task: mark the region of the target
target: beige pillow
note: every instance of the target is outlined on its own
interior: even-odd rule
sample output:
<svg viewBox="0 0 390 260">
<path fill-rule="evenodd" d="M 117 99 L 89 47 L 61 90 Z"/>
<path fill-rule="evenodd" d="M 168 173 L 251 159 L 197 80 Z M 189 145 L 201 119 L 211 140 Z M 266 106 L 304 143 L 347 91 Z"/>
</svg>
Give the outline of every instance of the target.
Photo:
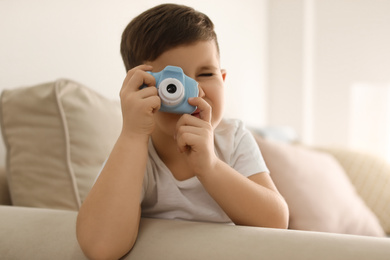
<svg viewBox="0 0 390 260">
<path fill-rule="evenodd" d="M 91 187 L 105 160 L 112 148 L 121 128 L 121 114 L 119 102 L 107 99 L 88 88 L 70 80 L 61 79 L 54 82 L 34 86 L 3 91 L 0 102 L 0 113 L 3 138 L 7 149 L 6 167 L 11 197 L 13 205 L 50 208 L 78 210 Z"/>
<path fill-rule="evenodd" d="M 257 136 L 256 138 L 272 177 L 280 192 L 285 198 L 290 210 L 290 219 L 289 228 L 293 229 L 326 232 L 378 236 L 384 236 L 384 233 L 376 217 L 364 203 L 356 193 L 346 174 L 336 160 L 331 156 L 324 153 L 305 148 L 263 139 Z"/>
<path fill-rule="evenodd" d="M 332 154 L 340 163 L 345 170 L 356 189 L 357 192 L 365 202 L 369 208 L 373 211 L 378 218 L 382 226 L 387 234 L 390 234 L 390 163 L 384 159 L 374 155 L 360 151 L 352 151 L 347 149 L 337 148 L 322 148 L 320 149 Z"/>
</svg>

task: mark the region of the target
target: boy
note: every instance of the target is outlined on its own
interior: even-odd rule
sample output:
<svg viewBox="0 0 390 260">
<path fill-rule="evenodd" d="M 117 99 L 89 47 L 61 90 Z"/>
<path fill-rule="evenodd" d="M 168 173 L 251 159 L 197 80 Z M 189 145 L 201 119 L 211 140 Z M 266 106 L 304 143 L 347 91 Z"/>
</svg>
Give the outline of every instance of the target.
<svg viewBox="0 0 390 260">
<path fill-rule="evenodd" d="M 207 16 L 189 7 L 171 4 L 164 4 L 146 11 L 131 21 L 122 35 L 121 53 L 128 72 L 120 92 L 123 121 L 122 131 L 104 167 L 79 212 L 77 223 L 77 237 L 84 252 L 88 257 L 113 259 L 121 257 L 131 249 L 137 237 L 140 216 L 201 221 L 207 221 L 264 227 L 287 228 L 288 210 L 285 202 L 273 184 L 259 150 L 253 138 L 238 120 L 222 120 L 223 108 L 225 71 L 220 69 L 218 41 L 212 23 Z M 155 78 L 146 71 L 159 72 L 168 65 L 177 66 L 183 69 L 184 73 L 198 82 L 199 96 L 188 100 L 189 104 L 198 107 L 193 114 L 174 114 L 159 111 L 161 101 L 157 93 Z"/>
</svg>

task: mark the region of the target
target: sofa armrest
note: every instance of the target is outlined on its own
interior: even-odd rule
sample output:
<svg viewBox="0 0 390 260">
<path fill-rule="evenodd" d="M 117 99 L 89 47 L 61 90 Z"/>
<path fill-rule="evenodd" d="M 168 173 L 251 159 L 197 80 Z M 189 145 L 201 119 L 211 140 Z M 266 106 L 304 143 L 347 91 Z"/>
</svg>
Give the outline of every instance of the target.
<svg viewBox="0 0 390 260">
<path fill-rule="evenodd" d="M 77 241 L 75 231 L 75 227 L 77 212 L 70 211 L 10 206 L 0 206 L 0 255 L 2 259 L 87 259 L 82 252 Z"/>
<path fill-rule="evenodd" d="M 271 259 L 275 260 L 296 259 L 315 259 L 319 260 L 332 259 L 354 260 L 365 259 L 388 259 L 390 252 L 390 239 L 382 238 L 303 231 L 262 228 L 205 223 L 149 219 L 142 220 L 139 237 L 128 259 L 222 259 L 226 260 L 241 259 Z"/>
<path fill-rule="evenodd" d="M 6 173 L 5 169 L 2 167 L 0 167 L 0 205 L 11 205 L 11 201 L 8 184 Z"/>
<path fill-rule="evenodd" d="M 133 249 L 124 259 L 128 260 L 157 259 L 225 259 L 276 259 L 351 259 L 355 260 L 364 259 L 387 259 L 390 254 L 390 239 L 303 231 L 284 230 L 248 227 L 218 224 L 154 219 L 142 219 L 138 239 Z M 0 234 L 1 238 L 0 249 L 0 255 L 5 259 L 86 259 L 78 245 L 75 233 L 75 225 L 77 212 L 71 211 L 29 208 L 0 206 Z"/>
</svg>

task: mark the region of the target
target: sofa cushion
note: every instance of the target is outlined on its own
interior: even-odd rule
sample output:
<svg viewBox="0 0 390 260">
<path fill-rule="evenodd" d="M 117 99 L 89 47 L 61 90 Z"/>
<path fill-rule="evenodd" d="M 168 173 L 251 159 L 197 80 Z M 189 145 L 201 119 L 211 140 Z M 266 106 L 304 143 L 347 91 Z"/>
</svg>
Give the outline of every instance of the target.
<svg viewBox="0 0 390 260">
<path fill-rule="evenodd" d="M 340 163 L 340 164 L 348 175 L 357 192 L 367 205 L 375 214 L 378 218 L 382 226 L 387 234 L 390 234 L 390 163 L 385 160 L 385 159 L 375 155 L 361 151 L 353 151 L 341 148 L 328 148 L 322 147 L 320 148 L 316 148 L 333 155 Z"/>
<path fill-rule="evenodd" d="M 10 192 L 13 205 L 22 206 L 77 210 L 86 196 L 104 161 L 112 148 L 121 128 L 121 118 L 120 105 L 118 101 L 109 100 L 79 83 L 64 79 L 53 82 L 32 86 L 3 91 L 0 102 L 0 112 L 2 132 L 7 151 L 6 166 Z"/>
<path fill-rule="evenodd" d="M 384 236 L 384 233 L 376 217 L 357 194 L 341 166 L 331 155 L 299 146 L 273 141 L 263 139 L 257 135 L 256 138 L 275 184 L 284 198 L 285 198 L 290 210 L 290 217 L 289 228 L 294 229 L 338 233 L 378 236 Z"/>
<path fill-rule="evenodd" d="M 11 205 L 11 201 L 9 192 L 8 183 L 5 172 L 5 168 L 1 167 L 0 168 L 0 205 Z"/>
</svg>

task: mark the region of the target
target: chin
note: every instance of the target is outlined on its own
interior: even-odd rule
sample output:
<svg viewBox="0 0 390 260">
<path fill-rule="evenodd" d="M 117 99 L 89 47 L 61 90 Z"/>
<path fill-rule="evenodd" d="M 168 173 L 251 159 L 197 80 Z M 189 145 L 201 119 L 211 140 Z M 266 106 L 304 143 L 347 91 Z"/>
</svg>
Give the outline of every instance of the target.
<svg viewBox="0 0 390 260">
<path fill-rule="evenodd" d="M 223 116 L 222 118 L 222 115 L 218 115 L 220 116 L 212 116 L 211 123 L 214 130 L 215 130 L 218 125 L 219 125 L 222 120 Z"/>
<path fill-rule="evenodd" d="M 175 121 L 177 122 L 182 115 L 180 114 L 171 113 L 158 111 L 156 114 L 158 120 L 163 121 L 166 123 L 173 122 L 171 121 Z"/>
<path fill-rule="evenodd" d="M 176 125 L 181 116 L 180 114 L 176 114 L 163 112 L 160 112 L 160 111 L 156 113 L 156 130 L 158 129 L 159 132 L 162 133 L 167 136 L 174 136 L 176 129 Z"/>
</svg>

